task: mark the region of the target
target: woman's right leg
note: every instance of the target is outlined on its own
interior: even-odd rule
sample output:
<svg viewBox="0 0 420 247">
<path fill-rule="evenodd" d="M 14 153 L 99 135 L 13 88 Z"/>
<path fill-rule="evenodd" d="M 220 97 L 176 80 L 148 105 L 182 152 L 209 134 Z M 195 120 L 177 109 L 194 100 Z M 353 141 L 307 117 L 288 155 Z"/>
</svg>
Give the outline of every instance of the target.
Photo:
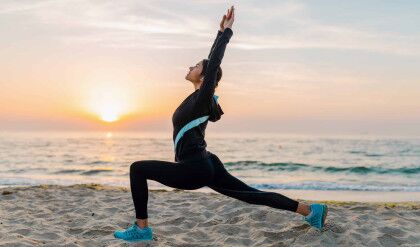
<svg viewBox="0 0 420 247">
<path fill-rule="evenodd" d="M 211 180 L 214 173 L 211 164 L 207 159 L 200 162 L 180 163 L 155 160 L 143 160 L 134 162 L 130 167 L 130 186 L 136 214 L 136 218 L 140 220 L 144 220 L 148 218 L 147 210 L 148 194 L 147 178 L 158 182 L 170 187 L 179 189 L 192 190 L 200 188 L 208 184 Z"/>
<path fill-rule="evenodd" d="M 209 186 L 209 187 L 218 192 L 225 195 L 251 204 L 262 205 L 280 209 L 299 213 L 306 216 L 309 212 L 307 212 L 307 207 L 292 199 L 278 193 L 272 192 L 262 191 L 249 186 L 237 178 L 232 175 L 225 169 L 223 164 L 216 155 L 212 155 L 213 161 L 215 165 L 215 178 Z"/>
</svg>

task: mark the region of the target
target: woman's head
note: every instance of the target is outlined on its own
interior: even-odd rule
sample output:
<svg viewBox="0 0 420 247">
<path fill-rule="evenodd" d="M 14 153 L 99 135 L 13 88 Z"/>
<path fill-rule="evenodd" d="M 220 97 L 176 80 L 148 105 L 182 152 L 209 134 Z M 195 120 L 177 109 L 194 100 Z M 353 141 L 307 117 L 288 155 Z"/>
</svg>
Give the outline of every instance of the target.
<svg viewBox="0 0 420 247">
<path fill-rule="evenodd" d="M 208 59 L 204 59 L 200 61 L 194 66 L 189 68 L 189 72 L 185 77 L 185 79 L 193 83 L 194 84 L 201 84 L 203 81 L 206 71 L 207 66 L 209 61 Z M 221 80 L 222 74 L 222 70 L 220 66 L 219 66 L 217 71 L 216 80 L 216 87 L 218 86 L 218 82 Z"/>
</svg>

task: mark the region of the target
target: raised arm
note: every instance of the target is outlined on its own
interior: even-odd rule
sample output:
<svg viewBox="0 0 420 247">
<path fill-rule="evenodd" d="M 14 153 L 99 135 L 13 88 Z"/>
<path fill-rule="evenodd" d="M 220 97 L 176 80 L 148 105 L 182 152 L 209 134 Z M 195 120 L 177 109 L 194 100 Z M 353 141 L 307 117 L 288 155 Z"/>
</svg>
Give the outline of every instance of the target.
<svg viewBox="0 0 420 247">
<path fill-rule="evenodd" d="M 198 104 L 207 103 L 211 100 L 214 93 L 216 84 L 217 70 L 221 63 L 223 58 L 226 47 L 229 42 L 233 32 L 231 28 L 234 20 L 234 12 L 233 7 L 231 8 L 232 14 L 229 18 L 224 18 L 223 25 L 224 30 L 222 33 L 219 29 L 218 35 L 211 49 L 209 56 L 209 60 L 206 68 L 205 75 L 202 85 L 200 87 L 198 95 Z"/>
<path fill-rule="evenodd" d="M 223 32 L 220 30 L 218 30 L 217 35 L 210 50 L 208 57 L 209 60 L 214 49 L 219 38 Z"/>
<path fill-rule="evenodd" d="M 217 70 L 221 63 L 224 56 L 225 50 L 228 43 L 230 39 L 233 34 L 232 28 L 226 28 L 220 36 L 215 44 L 208 63 L 206 70 L 204 79 L 202 84 L 199 90 L 198 99 L 199 102 L 207 102 L 214 95 L 217 75 Z"/>
<path fill-rule="evenodd" d="M 220 37 L 223 32 L 225 28 L 224 27 L 224 23 L 227 17 L 228 16 L 224 15 L 221 20 L 220 24 L 220 28 L 217 33 L 216 37 L 210 50 L 210 52 L 208 56 L 208 59 L 210 59 L 212 53 L 217 42 L 219 37 Z M 229 10 L 228 13 L 230 13 Z M 229 17 L 230 19 L 230 16 Z"/>
</svg>

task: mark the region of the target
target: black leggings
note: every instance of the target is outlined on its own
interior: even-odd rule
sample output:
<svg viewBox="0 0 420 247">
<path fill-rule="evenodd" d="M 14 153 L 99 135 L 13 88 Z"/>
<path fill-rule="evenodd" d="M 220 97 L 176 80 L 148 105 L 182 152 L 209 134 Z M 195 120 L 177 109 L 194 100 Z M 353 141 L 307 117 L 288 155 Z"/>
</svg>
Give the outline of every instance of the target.
<svg viewBox="0 0 420 247">
<path fill-rule="evenodd" d="M 130 181 L 131 191 L 137 219 L 144 219 L 148 218 L 147 210 L 148 192 L 147 179 L 153 180 L 170 187 L 187 190 L 194 190 L 206 186 L 224 195 L 252 204 L 263 205 L 275 208 L 296 212 L 298 204 L 298 202 L 275 192 L 260 191 L 247 185 L 229 173 L 217 156 L 207 151 L 210 155 L 206 158 L 177 162 L 173 162 L 154 160 L 144 160 L 134 162 L 130 167 Z"/>
</svg>

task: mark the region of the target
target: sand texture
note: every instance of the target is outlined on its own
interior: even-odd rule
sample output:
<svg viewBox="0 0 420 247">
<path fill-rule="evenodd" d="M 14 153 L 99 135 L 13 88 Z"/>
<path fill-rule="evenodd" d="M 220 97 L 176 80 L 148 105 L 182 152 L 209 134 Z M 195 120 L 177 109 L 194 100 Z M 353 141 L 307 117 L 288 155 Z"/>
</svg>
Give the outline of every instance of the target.
<svg viewBox="0 0 420 247">
<path fill-rule="evenodd" d="M 358 203 L 330 202 L 326 228 L 321 232 L 304 223 L 300 215 L 264 206 L 253 205 L 218 194 L 202 193 L 178 190 L 174 191 L 149 191 L 149 226 L 154 229 L 154 240 L 147 243 L 129 244 L 113 237 L 114 230 L 126 228 L 134 218 L 134 210 L 130 191 L 123 188 L 102 186 L 91 184 L 87 185 L 59 186 L 49 185 L 26 187 L 0 188 L 0 246 L 183 246 L 396 246 L 420 246 L 420 203 Z"/>
</svg>

